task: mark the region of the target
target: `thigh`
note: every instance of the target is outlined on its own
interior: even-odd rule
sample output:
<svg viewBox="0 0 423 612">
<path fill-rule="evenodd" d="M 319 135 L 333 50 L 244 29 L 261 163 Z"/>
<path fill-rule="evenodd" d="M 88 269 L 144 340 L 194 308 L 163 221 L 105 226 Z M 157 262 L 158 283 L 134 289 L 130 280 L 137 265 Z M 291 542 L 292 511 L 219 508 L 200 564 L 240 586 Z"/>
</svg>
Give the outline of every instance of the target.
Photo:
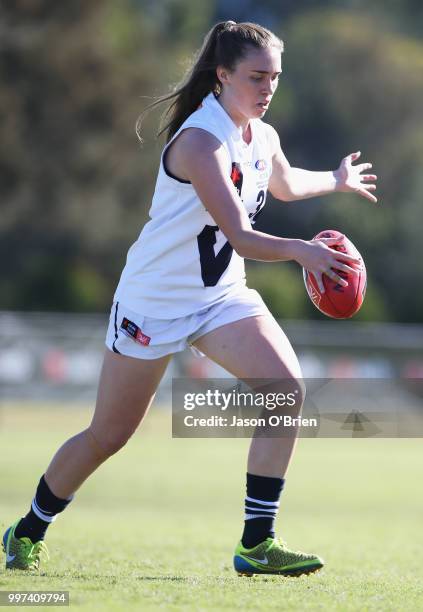
<svg viewBox="0 0 423 612">
<path fill-rule="evenodd" d="M 100 378 L 95 411 L 91 424 L 91 428 L 94 434 L 103 434 L 113 430 L 132 433 L 141 421 L 151 404 L 160 381 L 164 373 L 171 356 L 167 356 L 156 359 L 143 360 L 114 353 L 107 349 L 105 353 L 103 365 Z"/>
<path fill-rule="evenodd" d="M 241 379 L 250 378 L 291 378 L 298 379 L 302 378 L 301 369 L 297 357 L 287 337 L 271 314 L 245 318 L 235 322 L 224 325 L 206 334 L 195 341 L 193 345 L 215 362 L 222 366 L 234 376 Z"/>
</svg>

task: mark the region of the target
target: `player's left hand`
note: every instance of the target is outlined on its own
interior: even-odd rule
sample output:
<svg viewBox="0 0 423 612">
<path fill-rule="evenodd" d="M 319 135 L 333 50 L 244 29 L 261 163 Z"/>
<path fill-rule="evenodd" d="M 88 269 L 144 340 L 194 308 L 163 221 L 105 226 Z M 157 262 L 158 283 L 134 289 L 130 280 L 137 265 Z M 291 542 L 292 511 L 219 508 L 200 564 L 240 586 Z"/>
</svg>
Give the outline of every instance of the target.
<svg viewBox="0 0 423 612">
<path fill-rule="evenodd" d="M 361 156 L 361 151 L 346 156 L 342 161 L 338 169 L 334 173 L 337 185 L 335 190 L 345 192 L 355 192 L 373 202 L 377 202 L 377 198 L 370 192 L 376 190 L 376 184 L 377 176 L 373 174 L 361 174 L 372 168 L 372 163 L 362 163 L 355 166 L 351 165 Z"/>
</svg>

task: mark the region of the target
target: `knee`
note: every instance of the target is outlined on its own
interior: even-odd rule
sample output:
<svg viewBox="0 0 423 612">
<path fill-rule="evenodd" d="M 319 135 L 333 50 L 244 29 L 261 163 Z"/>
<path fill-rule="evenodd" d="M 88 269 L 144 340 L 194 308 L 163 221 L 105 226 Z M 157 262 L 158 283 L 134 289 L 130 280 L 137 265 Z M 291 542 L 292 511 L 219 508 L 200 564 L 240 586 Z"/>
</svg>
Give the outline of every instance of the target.
<svg viewBox="0 0 423 612">
<path fill-rule="evenodd" d="M 294 416 L 298 416 L 301 412 L 305 400 L 306 392 L 306 388 L 303 379 L 298 379 L 293 377 L 283 381 L 282 385 L 284 389 L 284 393 L 283 394 L 288 400 L 282 409 L 283 413 L 288 413 Z"/>
<path fill-rule="evenodd" d="M 256 388 L 268 396 L 270 395 L 279 398 L 284 398 L 283 404 L 278 403 L 278 407 L 283 405 L 284 409 L 290 408 L 293 413 L 301 411 L 306 395 L 306 387 L 303 379 L 292 376 L 287 376 L 285 371 L 282 376 L 276 378 L 260 381 L 260 385 Z"/>
<path fill-rule="evenodd" d="M 294 391 L 294 393 L 297 398 L 297 403 L 300 409 L 301 409 L 304 403 L 306 396 L 306 388 L 304 380 L 302 379 L 293 378 L 292 380 L 292 384 Z"/>
<path fill-rule="evenodd" d="M 113 428 L 106 432 L 93 431 L 91 427 L 86 430 L 91 444 L 99 458 L 103 461 L 109 457 L 115 454 L 125 446 L 132 434 L 118 429 L 113 429 Z"/>
</svg>

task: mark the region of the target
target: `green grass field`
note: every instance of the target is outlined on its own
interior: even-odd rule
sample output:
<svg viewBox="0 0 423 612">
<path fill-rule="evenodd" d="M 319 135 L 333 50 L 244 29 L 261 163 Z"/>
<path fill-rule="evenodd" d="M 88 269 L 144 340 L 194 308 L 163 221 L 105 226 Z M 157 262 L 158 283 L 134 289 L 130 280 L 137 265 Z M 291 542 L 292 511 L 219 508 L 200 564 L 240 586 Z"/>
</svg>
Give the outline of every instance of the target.
<svg viewBox="0 0 423 612">
<path fill-rule="evenodd" d="M 169 413 L 154 408 L 145 423 L 122 451 L 99 469 L 77 494 L 73 503 L 51 528 L 47 540 L 52 560 L 36 575 L 4 571 L 4 557 L 1 553 L 0 590 L 69 590 L 71 608 L 109 610 L 329 610 L 350 611 L 423 610 L 421 574 L 423 497 L 422 478 L 423 451 L 421 440 L 393 439 L 301 440 L 289 472 L 278 521 L 279 533 L 294 548 L 319 553 L 327 563 L 319 574 L 297 578 L 266 577 L 240 578 L 232 570 L 232 553 L 242 527 L 245 462 L 248 440 L 171 440 Z M 65 438 L 85 427 L 90 413 L 82 408 L 5 406 L 0 407 L 0 525 L 3 530 L 29 507 L 35 486 L 52 455 Z"/>
</svg>

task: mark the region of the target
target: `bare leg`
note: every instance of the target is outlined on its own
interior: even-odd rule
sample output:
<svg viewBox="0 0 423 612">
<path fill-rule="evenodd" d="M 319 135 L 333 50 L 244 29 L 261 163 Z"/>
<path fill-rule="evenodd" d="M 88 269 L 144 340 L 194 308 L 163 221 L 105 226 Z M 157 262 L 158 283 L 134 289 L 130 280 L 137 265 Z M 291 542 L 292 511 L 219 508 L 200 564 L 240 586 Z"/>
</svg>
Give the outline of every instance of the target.
<svg viewBox="0 0 423 612">
<path fill-rule="evenodd" d="M 301 370 L 296 356 L 287 338 L 272 316 L 264 316 L 251 317 L 225 325 L 204 335 L 195 342 L 195 346 L 210 358 L 241 380 L 250 379 L 281 379 L 290 380 L 303 396 L 301 377 Z M 288 437 L 280 438 L 253 438 L 250 446 L 247 469 L 249 473 L 272 477 L 284 477 L 296 445 L 297 431 Z M 298 415 L 301 409 L 302 400 L 298 404 Z"/>
<path fill-rule="evenodd" d="M 321 568 L 324 562 L 314 554 L 307 554 L 289 550 L 286 546 L 274 537 L 274 520 L 277 510 L 274 505 L 263 507 L 268 503 L 272 504 L 279 499 L 280 489 L 296 444 L 297 432 L 289 436 L 277 438 L 253 437 L 250 447 L 248 463 L 246 510 L 244 530 L 240 542 L 235 549 L 234 566 L 239 574 L 250 575 L 259 573 L 276 574 L 308 574 Z M 199 338 L 195 344 L 203 352 L 238 378 L 256 386 L 250 379 L 274 379 L 283 379 L 282 386 L 290 385 L 299 392 L 296 410 L 300 413 L 304 393 L 299 363 L 287 338 L 271 315 L 247 318 L 221 327 Z M 263 493 L 254 493 L 253 481 L 261 483 L 259 488 Z M 290 408 L 290 416 L 294 416 Z"/>
<path fill-rule="evenodd" d="M 158 385 L 170 360 L 170 356 L 152 360 L 142 360 L 124 356 L 106 350 L 99 385 L 95 411 L 91 424 L 87 429 L 72 437 L 57 451 L 50 464 L 44 477 L 52 492 L 59 498 L 66 499 L 72 495 L 88 477 L 92 473 L 109 457 L 121 449 L 135 431 L 147 412 L 153 400 Z"/>
</svg>

